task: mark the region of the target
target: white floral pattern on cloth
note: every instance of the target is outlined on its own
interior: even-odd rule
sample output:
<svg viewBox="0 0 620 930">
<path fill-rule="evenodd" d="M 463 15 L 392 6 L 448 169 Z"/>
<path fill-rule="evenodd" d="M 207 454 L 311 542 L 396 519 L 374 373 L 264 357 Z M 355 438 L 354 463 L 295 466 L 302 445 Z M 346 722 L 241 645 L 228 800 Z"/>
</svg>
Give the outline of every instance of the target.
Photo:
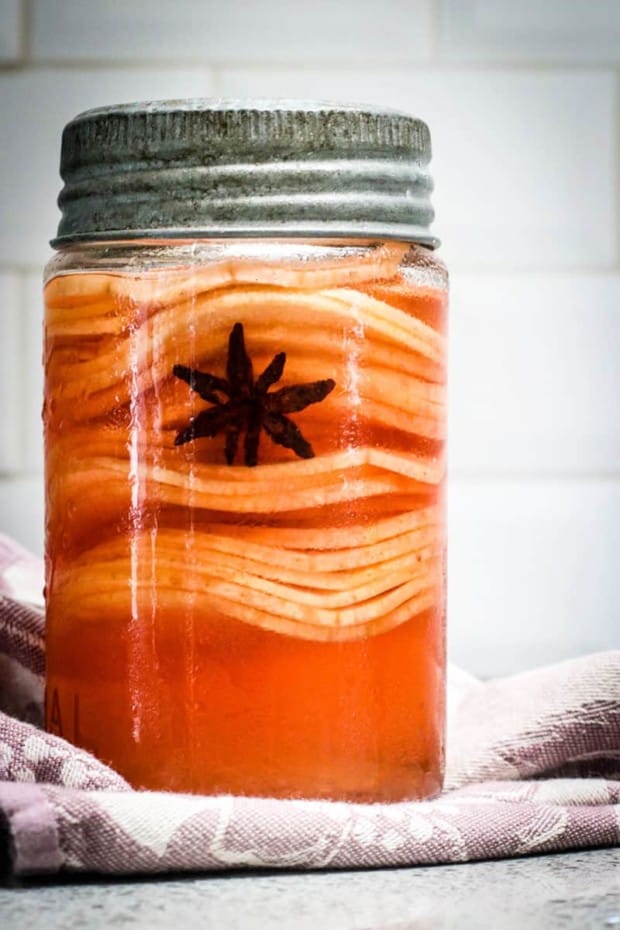
<svg viewBox="0 0 620 930">
<path fill-rule="evenodd" d="M 469 861 L 620 843 L 620 658 L 620 652 L 594 655 L 484 685 L 458 673 L 450 704 L 446 793 L 433 801 L 369 805 L 220 796 L 208 797 L 132 790 L 121 777 L 92 756 L 27 721 L 40 721 L 44 674 L 43 616 L 39 609 L 15 600 L 0 595 L 0 818 L 8 829 L 0 831 L 0 859 L 9 860 L 13 874 L 24 875 L 70 871 L 128 874 L 258 867 L 331 868 L 392 866 Z M 19 559 L 4 539 L 0 552 L 0 588 L 2 592 L 2 559 L 8 552 L 13 578 L 21 577 L 15 566 Z"/>
<path fill-rule="evenodd" d="M 620 783 L 599 782 L 587 803 L 566 803 L 567 798 L 584 795 L 582 786 L 562 779 L 556 799 L 547 782 L 509 782 L 469 786 L 432 802 L 370 805 L 182 795 L 148 792 L 85 792 L 45 785 L 0 784 L 0 809 L 21 827 L 14 836 L 16 874 L 71 869 L 117 874 L 258 867 L 347 868 L 459 862 L 485 858 L 500 858 L 582 847 L 616 845 L 620 838 L 615 806 L 620 802 Z M 32 836 L 43 837 L 34 861 Z"/>
</svg>

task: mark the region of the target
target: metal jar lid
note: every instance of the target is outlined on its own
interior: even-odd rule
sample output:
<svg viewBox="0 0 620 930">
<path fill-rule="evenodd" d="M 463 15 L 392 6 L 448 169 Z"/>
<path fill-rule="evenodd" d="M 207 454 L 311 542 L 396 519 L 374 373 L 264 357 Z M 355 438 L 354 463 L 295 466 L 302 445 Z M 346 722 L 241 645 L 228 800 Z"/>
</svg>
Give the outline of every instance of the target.
<svg viewBox="0 0 620 930">
<path fill-rule="evenodd" d="M 428 169 L 431 154 L 430 133 L 425 123 L 403 113 L 353 106 L 300 101 L 226 100 L 197 99 L 121 105 L 86 111 L 71 121 L 62 132 L 61 175 L 65 183 L 58 200 L 62 215 L 53 247 L 70 242 L 147 238 L 300 237 L 395 239 L 437 246 L 429 228 L 434 216 L 430 198 L 433 184 Z"/>
</svg>

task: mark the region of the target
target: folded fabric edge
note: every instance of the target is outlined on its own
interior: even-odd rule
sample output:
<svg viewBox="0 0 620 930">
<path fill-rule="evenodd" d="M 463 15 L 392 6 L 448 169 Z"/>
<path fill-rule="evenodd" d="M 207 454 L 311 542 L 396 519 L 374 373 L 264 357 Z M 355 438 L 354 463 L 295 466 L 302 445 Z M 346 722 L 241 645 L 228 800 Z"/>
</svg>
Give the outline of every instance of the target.
<svg viewBox="0 0 620 930">
<path fill-rule="evenodd" d="M 52 874 L 59 871 L 63 863 L 55 814 L 42 788 L 38 784 L 1 782 L 0 787 L 0 815 L 4 821 L 0 833 L 0 867 L 8 874 L 21 875 Z"/>
</svg>

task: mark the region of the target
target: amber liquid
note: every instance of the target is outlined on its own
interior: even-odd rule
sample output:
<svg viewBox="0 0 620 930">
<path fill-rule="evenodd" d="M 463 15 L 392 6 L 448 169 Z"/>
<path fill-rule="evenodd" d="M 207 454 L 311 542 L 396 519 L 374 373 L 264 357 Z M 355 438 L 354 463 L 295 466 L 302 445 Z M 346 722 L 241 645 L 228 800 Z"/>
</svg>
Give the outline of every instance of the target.
<svg viewBox="0 0 620 930">
<path fill-rule="evenodd" d="M 46 699 L 46 728 L 94 752 L 137 787 L 197 792 L 378 801 L 428 797 L 440 790 L 443 764 L 445 570 L 443 510 L 443 406 L 445 293 L 412 285 L 401 277 L 358 282 L 356 293 L 373 301 L 369 311 L 395 310 L 390 329 L 352 307 L 349 283 L 336 316 L 322 315 L 321 293 L 306 285 L 306 329 L 285 313 L 272 284 L 226 285 L 190 297 L 174 288 L 162 270 L 144 300 L 129 275 L 64 275 L 48 283 L 46 356 L 48 673 Z M 327 398 L 291 415 L 316 455 L 305 461 L 261 433 L 257 467 L 243 465 L 243 436 L 233 466 L 225 465 L 222 434 L 175 446 L 174 439 L 193 417 L 211 405 L 171 373 L 178 363 L 225 378 L 228 333 L 240 320 L 256 378 L 277 352 L 287 352 L 282 379 L 270 389 L 331 377 L 337 385 Z M 273 297 L 274 314 L 252 316 L 252 295 L 260 291 L 260 308 Z M 312 338 L 325 325 L 333 326 L 327 342 Z M 407 352 L 412 356 L 412 370 L 401 370 Z"/>
</svg>

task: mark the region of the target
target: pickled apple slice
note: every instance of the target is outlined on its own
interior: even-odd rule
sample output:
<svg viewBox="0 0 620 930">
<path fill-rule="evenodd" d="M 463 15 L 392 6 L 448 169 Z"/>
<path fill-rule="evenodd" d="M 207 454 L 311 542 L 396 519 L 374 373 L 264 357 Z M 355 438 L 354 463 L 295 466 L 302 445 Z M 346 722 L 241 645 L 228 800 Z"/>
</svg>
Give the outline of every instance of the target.
<svg viewBox="0 0 620 930">
<path fill-rule="evenodd" d="M 441 588 L 437 585 L 423 591 L 395 609 L 364 624 L 345 627 L 318 626 L 309 625 L 270 615 L 252 608 L 238 609 L 238 605 L 229 603 L 225 606 L 229 615 L 247 624 L 251 619 L 264 630 L 308 640 L 327 642 L 349 642 L 373 637 L 387 632 L 404 623 L 414 619 L 430 609 L 437 608 L 441 601 Z"/>
<path fill-rule="evenodd" d="M 117 563 L 126 563 L 130 548 L 134 555 L 140 550 L 149 563 L 155 550 L 165 563 L 178 560 L 180 551 L 185 565 L 199 563 L 208 566 L 215 560 L 238 567 L 243 559 L 251 573 L 276 580 L 286 580 L 301 587 L 333 587 L 337 590 L 344 589 L 347 585 L 364 584 L 379 572 L 400 571 L 404 565 L 403 559 L 412 558 L 408 566 L 409 572 L 440 550 L 440 527 L 434 526 L 410 531 L 374 544 L 330 550 L 312 551 L 279 550 L 279 529 L 273 531 L 271 545 L 203 532 L 194 535 L 190 555 L 182 548 L 186 535 L 180 530 L 159 530 L 156 551 L 148 539 L 148 550 L 142 537 L 104 542 L 86 552 L 70 564 L 77 570 L 95 564 L 108 566 L 111 572 Z M 58 584 L 64 583 L 62 579 L 70 576 L 70 568 L 58 575 Z M 105 586 L 107 576 L 103 574 L 100 579 Z"/>
<path fill-rule="evenodd" d="M 172 591 L 177 594 L 179 611 L 187 594 L 191 594 L 195 610 L 200 613 L 202 600 L 223 612 L 252 623 L 258 616 L 254 610 L 271 617 L 270 629 L 277 629 L 278 620 L 302 624 L 306 629 L 326 627 L 340 629 L 374 623 L 423 592 L 436 586 L 441 574 L 438 560 L 419 563 L 415 572 L 396 576 L 378 571 L 373 583 L 358 588 L 360 597 L 344 598 L 330 594 L 311 593 L 308 589 L 287 585 L 274 585 L 260 577 L 244 575 L 225 580 L 211 573 L 208 566 L 198 570 L 178 557 L 175 561 L 159 560 L 154 578 L 147 569 L 145 580 L 132 574 L 130 561 L 129 557 L 116 563 L 74 567 L 65 573 L 64 583 L 59 578 L 53 595 L 57 604 L 65 602 L 67 610 L 72 599 L 89 614 L 89 608 L 101 603 L 101 593 L 105 592 L 106 612 L 125 609 L 139 597 L 151 593 L 155 581 L 158 601 L 164 591 L 172 601 Z M 377 590 L 383 580 L 384 587 Z"/>
<path fill-rule="evenodd" d="M 257 468 L 256 472 L 271 468 L 270 477 L 247 479 L 248 468 L 237 468 L 229 480 L 218 470 L 222 467 L 204 465 L 193 468 L 192 473 L 139 463 L 134 467 L 132 480 L 146 488 L 151 499 L 159 504 L 189 505 L 194 508 L 234 513 L 269 514 L 308 509 L 385 494 L 398 493 L 414 495 L 430 494 L 443 475 L 443 462 L 419 460 L 372 449 L 359 449 L 352 452 L 307 460 L 300 476 L 296 470 L 303 466 L 295 461 Z M 102 502 L 129 499 L 129 476 L 127 463 L 117 459 L 93 458 L 79 470 L 67 475 L 62 484 L 50 490 L 50 504 L 60 512 L 85 502 L 87 507 L 103 492 Z"/>
<path fill-rule="evenodd" d="M 193 299 L 206 292 L 226 287 L 248 284 L 300 289 L 357 284 L 372 280 L 389 280 L 397 276 L 399 265 L 409 246 L 395 243 L 386 243 L 363 255 L 337 257 L 310 264 L 302 261 L 285 264 L 253 260 L 249 258 L 226 258 L 214 261 L 205 268 L 191 265 L 169 270 L 158 268 L 152 272 L 105 274 L 95 272 L 58 274 L 45 285 L 45 298 L 48 309 L 84 308 L 106 298 L 126 300 L 134 304 L 146 304 L 150 309 L 181 302 L 189 297 Z"/>
<path fill-rule="evenodd" d="M 195 622 L 201 617 L 207 625 L 214 612 L 273 633 L 304 639 L 327 642 L 346 642 L 378 635 L 412 619 L 429 609 L 441 605 L 441 582 L 437 581 L 384 614 L 382 612 L 365 622 L 345 625 L 324 624 L 300 621 L 291 617 L 274 614 L 248 604 L 220 597 L 216 600 L 204 592 L 191 592 Z M 110 591 L 106 596 L 105 619 L 111 623 L 121 622 L 124 626 L 134 609 L 138 616 L 153 616 L 153 589 L 150 583 L 130 592 L 125 584 L 121 589 Z M 55 596 L 55 609 L 67 616 L 72 616 L 78 609 L 80 618 L 86 622 L 102 622 L 101 595 L 87 595 L 78 603 L 66 592 Z M 187 592 L 159 586 L 157 590 L 157 609 L 161 621 L 176 625 L 180 607 L 185 603 Z"/>
<path fill-rule="evenodd" d="M 157 616 L 157 623 L 176 623 L 190 603 L 194 622 L 209 624 L 214 613 L 275 633 L 327 642 L 377 635 L 432 608 L 442 609 L 443 523 L 437 495 L 445 474 L 440 442 L 445 436 L 445 339 L 432 317 L 416 318 L 417 304 L 442 304 L 440 291 L 407 287 L 409 303 L 403 303 L 401 261 L 408 247 L 390 243 L 374 250 L 365 261 L 357 255 L 326 262 L 274 263 L 223 258 L 207 266 L 140 273 L 59 275 L 46 287 L 49 380 L 62 385 L 62 406 L 73 427 L 50 443 L 49 470 L 60 478 L 49 483 L 49 507 L 57 522 L 71 513 L 78 543 L 70 557 L 59 556 L 49 580 L 55 610 L 97 622 L 105 603 L 105 617 L 126 624 L 129 616 Z M 176 434 L 201 407 L 171 375 L 176 363 L 224 375 L 226 339 L 235 323 L 243 321 L 256 373 L 262 370 L 279 350 L 287 354 L 284 385 L 330 377 L 338 386 L 320 409 L 304 411 L 303 428 L 312 439 L 317 457 L 277 461 L 281 451 L 269 449 L 274 461 L 250 468 L 201 462 L 201 450 L 213 456 L 217 445 L 180 450 L 173 445 Z M 330 445 L 330 432 L 352 418 L 363 444 L 346 450 Z M 144 517 L 160 527 L 151 534 Z M 425 455 L 399 451 L 413 446 Z M 191 532 L 184 516 L 192 511 Z"/>
<path fill-rule="evenodd" d="M 154 456 L 147 456 L 155 447 L 156 435 L 145 430 L 137 442 L 138 461 L 150 466 L 153 459 L 163 464 L 162 473 L 168 475 L 171 481 L 191 481 L 197 489 L 226 494 L 247 493 L 281 487 L 284 481 L 287 487 L 298 485 L 305 487 L 323 480 L 324 476 L 333 474 L 343 476 L 346 471 L 367 466 L 392 472 L 412 479 L 417 482 L 436 485 L 444 478 L 445 464 L 442 456 L 423 456 L 366 446 L 361 446 L 303 460 L 291 459 L 286 461 L 261 464 L 255 467 L 203 463 L 199 460 L 191 462 L 191 474 L 186 473 L 187 464 L 180 460 L 178 449 L 174 445 L 174 432 L 168 435 L 167 444 Z M 60 438 L 50 453 L 52 463 L 58 465 L 69 455 L 92 466 L 116 473 L 122 468 L 127 475 L 127 431 L 110 429 L 101 431 L 94 437 L 86 430 L 72 432 L 69 436 Z M 149 480 L 156 477 L 153 471 L 147 476 Z M 101 473 L 100 477 L 105 482 L 107 475 Z M 165 467 L 174 462 L 176 468 Z"/>
<path fill-rule="evenodd" d="M 245 576 L 252 578 L 252 583 L 261 584 L 265 581 L 275 583 L 281 591 L 290 585 L 309 603 L 321 603 L 318 598 L 325 596 L 324 606 L 334 606 L 330 598 L 336 598 L 340 606 L 366 599 L 373 595 L 390 589 L 407 580 L 417 573 L 426 561 L 441 555 L 441 544 L 436 540 L 431 544 L 417 548 L 419 541 L 414 542 L 414 548 L 379 562 L 357 568 L 316 571 L 310 574 L 302 570 L 288 567 L 286 558 L 277 566 L 272 560 L 278 556 L 274 546 L 271 561 L 257 561 L 247 556 L 219 550 L 216 544 L 209 548 L 209 541 L 196 538 L 191 554 L 177 545 L 173 552 L 163 545 L 157 545 L 157 557 L 165 564 L 178 562 L 180 552 L 184 553 L 183 567 L 200 574 L 203 566 L 205 572 L 219 578 L 238 579 Z M 106 573 L 100 577 L 104 585 L 108 571 L 129 570 L 127 550 L 134 547 L 125 545 L 115 557 L 98 549 L 89 551 L 90 558 Z M 75 595 L 79 594 L 79 577 L 74 573 L 84 562 L 77 561 L 70 568 L 57 572 L 54 580 L 55 590 L 59 590 L 70 584 Z M 82 593 L 86 594 L 93 589 L 88 576 L 84 580 Z M 381 559 L 386 552 L 374 552 L 371 557 Z"/>
<path fill-rule="evenodd" d="M 165 546 L 157 546 L 157 564 L 150 564 L 145 550 L 140 549 L 144 541 L 140 540 L 128 547 L 133 551 L 111 561 L 94 554 L 97 571 L 91 573 L 90 566 L 75 564 L 58 573 L 54 580 L 54 594 L 69 589 L 73 597 L 87 597 L 98 592 L 104 597 L 110 587 L 131 578 L 131 585 L 141 585 L 140 572 L 132 571 L 131 560 L 135 546 L 144 553 L 144 564 L 150 580 L 155 579 L 157 586 L 204 591 L 211 585 L 223 581 L 263 594 L 321 609 L 345 608 L 368 601 L 437 570 L 439 553 L 431 546 L 395 559 L 387 559 L 362 570 L 320 573 L 317 579 L 280 567 L 256 562 L 244 557 L 237 558 L 208 551 L 204 560 L 204 550 L 198 548 L 190 556 L 183 550 L 171 550 Z M 338 587 L 320 586 L 335 576 Z"/>
<path fill-rule="evenodd" d="M 278 547 L 293 549 L 334 549 L 367 546 L 400 536 L 404 533 L 442 525 L 442 515 L 439 507 L 435 505 L 417 509 L 391 517 L 375 519 L 370 523 L 347 525 L 345 532 L 341 527 L 299 528 L 278 527 L 277 538 Z M 242 537 L 251 541 L 269 541 L 272 537 L 272 527 L 255 527 L 218 525 L 212 524 L 211 530 L 233 533 L 235 537 Z"/>
<path fill-rule="evenodd" d="M 188 488 L 187 475 L 166 469 L 144 465 L 137 468 L 134 480 L 147 489 L 151 500 L 159 505 L 168 504 L 203 509 L 242 514 L 269 514 L 314 508 L 396 492 L 415 494 L 430 493 L 432 489 L 428 485 L 378 470 L 364 474 L 351 474 L 345 482 L 341 477 L 328 477 L 318 485 L 304 489 L 273 488 L 268 494 L 256 489 L 243 494 L 221 493 L 219 487 L 193 480 Z M 93 462 L 94 468 L 68 476 L 58 498 L 66 504 L 73 498 L 76 505 L 80 496 L 84 494 L 88 497 L 93 481 L 106 481 L 99 492 L 106 496 L 123 501 L 128 495 L 128 472 L 125 464 L 109 460 Z M 52 489 L 51 497 L 53 505 L 57 496 Z"/>
<path fill-rule="evenodd" d="M 239 288 L 161 311 L 156 328 L 141 339 L 125 336 L 111 351 L 76 366 L 75 378 L 66 385 L 67 397 L 78 395 L 86 382 L 93 393 L 116 384 L 126 402 L 130 397 L 126 374 L 129 369 L 137 375 L 148 368 L 148 381 L 155 384 L 171 374 L 169 347 L 174 345 L 177 358 L 206 358 L 215 346 L 225 346 L 231 329 L 238 320 L 243 320 L 248 341 L 254 338 L 255 331 L 263 334 L 273 348 L 276 343 L 271 328 L 278 327 L 286 320 L 287 350 L 293 353 L 297 341 L 307 345 L 308 327 L 316 327 L 336 338 L 351 327 L 352 319 L 363 328 L 366 339 L 380 338 L 417 353 L 434 365 L 443 364 L 445 353 L 444 338 L 431 328 L 400 311 L 389 308 L 384 317 L 379 312 L 384 305 L 356 292 L 307 293 L 272 290 L 268 292 L 247 288 Z M 192 331 L 187 326 L 188 313 L 193 321 Z M 356 303 L 350 304 L 351 294 L 356 295 Z"/>
</svg>

